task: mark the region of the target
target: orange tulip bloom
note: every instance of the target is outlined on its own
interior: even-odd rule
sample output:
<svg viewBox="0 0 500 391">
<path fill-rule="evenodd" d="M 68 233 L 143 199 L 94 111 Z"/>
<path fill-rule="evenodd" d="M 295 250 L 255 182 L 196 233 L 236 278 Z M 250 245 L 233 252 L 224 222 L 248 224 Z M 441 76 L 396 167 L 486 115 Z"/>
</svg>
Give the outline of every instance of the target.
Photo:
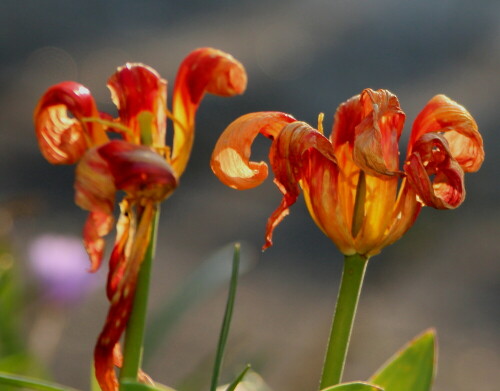
<svg viewBox="0 0 500 391">
<path fill-rule="evenodd" d="M 180 66 L 174 88 L 173 113 L 167 110 L 166 82 L 151 68 L 141 64 L 124 64 L 108 81 L 113 101 L 118 109 L 118 119 L 99 112 L 90 91 L 79 83 L 63 82 L 48 89 L 41 99 L 34 113 L 35 128 L 41 152 L 51 164 L 76 164 L 75 202 L 82 208 L 90 212 L 84 228 L 84 243 L 91 260 L 91 271 L 97 270 L 101 263 L 105 246 L 104 238 L 112 229 L 116 191 L 120 190 L 126 193 L 120 205 L 121 212 L 117 225 L 117 236 L 110 260 L 107 294 L 111 303 L 106 322 L 95 349 L 96 376 L 103 391 L 113 391 L 119 389 L 113 365 L 121 362 L 118 342 L 127 324 L 133 301 L 138 273 L 150 239 L 151 227 L 156 204 L 167 198 L 175 189 L 188 161 L 194 138 L 195 113 L 205 93 L 228 96 L 242 93 L 246 87 L 246 74 L 242 65 L 230 55 L 212 48 L 201 48 L 190 53 Z M 173 119 L 174 135 L 172 148 L 166 146 L 166 117 Z M 109 139 L 107 132 L 119 133 L 123 140 Z"/>
<path fill-rule="evenodd" d="M 431 99 L 414 122 L 405 160 L 400 171 L 398 143 L 404 125 L 405 115 L 399 105 L 397 97 L 388 91 L 367 89 L 340 105 L 336 112 L 332 134 L 328 139 L 323 134 L 321 116 L 317 129 L 286 114 L 277 112 L 258 112 L 245 115 L 232 122 L 218 140 L 211 161 L 212 169 L 222 182 L 231 187 L 242 190 L 257 186 L 267 177 L 267 164 L 250 161 L 250 147 L 255 137 L 260 133 L 273 140 L 269 156 L 276 184 L 283 195 L 281 204 L 268 220 L 264 249 L 272 245 L 272 234 L 274 229 L 288 213 L 290 206 L 295 203 L 301 187 L 309 211 L 316 224 L 338 247 L 344 255 L 358 254 L 369 257 L 380 252 L 382 248 L 397 240 L 411 227 L 424 204 L 439 209 L 454 209 L 465 200 L 464 172 L 478 171 L 484 158 L 482 140 L 474 120 L 465 108 L 443 95 L 438 95 Z"/>
</svg>

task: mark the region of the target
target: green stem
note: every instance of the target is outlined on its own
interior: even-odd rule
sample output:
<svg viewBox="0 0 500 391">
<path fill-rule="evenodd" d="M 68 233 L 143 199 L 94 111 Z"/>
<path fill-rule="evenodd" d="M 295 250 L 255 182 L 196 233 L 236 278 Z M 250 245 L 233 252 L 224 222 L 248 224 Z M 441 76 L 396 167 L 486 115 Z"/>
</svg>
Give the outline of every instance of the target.
<svg viewBox="0 0 500 391">
<path fill-rule="evenodd" d="M 327 387 L 339 384 L 341 380 L 345 362 L 354 319 L 368 259 L 358 254 L 344 257 L 344 268 L 329 340 L 320 385 L 321 390 Z"/>
<path fill-rule="evenodd" d="M 150 241 L 139 273 L 132 311 L 127 326 L 125 337 L 123 361 L 123 365 L 120 374 L 120 380 L 127 379 L 137 379 L 139 370 L 141 366 L 143 345 L 146 316 L 152 263 L 154 256 L 156 246 L 157 228 L 159 217 L 159 204 L 153 219 Z"/>
</svg>

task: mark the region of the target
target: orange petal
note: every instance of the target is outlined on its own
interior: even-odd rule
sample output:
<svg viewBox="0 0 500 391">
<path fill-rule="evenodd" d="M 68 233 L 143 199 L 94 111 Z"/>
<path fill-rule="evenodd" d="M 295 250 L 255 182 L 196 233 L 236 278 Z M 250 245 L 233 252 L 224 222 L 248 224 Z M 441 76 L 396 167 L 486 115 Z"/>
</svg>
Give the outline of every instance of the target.
<svg viewBox="0 0 500 391">
<path fill-rule="evenodd" d="M 79 83 L 73 82 L 64 82 L 53 86 L 47 90 L 40 100 L 34 112 L 34 119 L 36 134 L 41 152 L 48 161 L 53 164 L 75 164 L 90 146 L 104 143 L 108 139 L 101 125 L 94 123 L 80 121 L 86 117 L 99 117 L 95 102 L 89 90 Z M 68 111 L 72 116 L 68 116 Z"/>
<path fill-rule="evenodd" d="M 356 171 L 355 167 L 351 167 L 353 162 L 360 169 L 371 175 L 378 176 L 392 176 L 398 171 L 399 159 L 398 143 L 404 123 L 405 115 L 401 110 L 396 96 L 386 90 L 375 91 L 367 88 L 359 95 L 355 96 L 339 106 L 335 115 L 334 127 L 331 138 L 339 163 L 346 175 L 350 175 L 351 171 Z"/>
<path fill-rule="evenodd" d="M 117 367 L 121 368 L 123 364 L 123 356 L 121 350 L 120 344 L 118 343 L 114 346 L 113 353 L 113 357 L 114 365 Z M 143 370 L 139 369 L 138 374 L 138 379 L 141 383 L 153 386 L 154 388 L 155 384 L 149 375 L 146 374 Z"/>
<path fill-rule="evenodd" d="M 387 228 L 387 232 L 382 241 L 374 248 L 369 251 L 366 255 L 370 257 L 379 253 L 382 249 L 398 240 L 409 230 L 416 220 L 422 207 L 421 203 L 417 201 L 417 196 L 413 187 L 409 184 L 406 178 L 402 182 L 400 192 L 390 219 L 391 223 Z"/>
<path fill-rule="evenodd" d="M 132 130 L 132 135 L 125 133 L 123 135 L 125 140 L 137 144 L 141 144 L 141 131 L 138 116 L 143 112 L 150 112 L 153 116 L 151 125 L 152 127 L 153 145 L 158 146 L 164 146 L 166 134 L 166 101 L 167 97 L 166 88 L 167 84 L 154 69 L 145 65 L 138 63 L 128 63 L 123 66 L 118 68 L 117 72 L 108 79 L 108 87 L 111 92 L 113 101 L 119 109 L 119 119 L 122 124 Z"/>
<path fill-rule="evenodd" d="M 336 161 L 330 141 L 319 132 L 303 122 L 296 121 L 285 126 L 273 142 L 270 153 L 270 161 L 275 177 L 274 181 L 283 195 L 281 203 L 268 220 L 266 231 L 266 241 L 263 250 L 272 245 L 272 233 L 275 228 L 289 212 L 289 207 L 294 204 L 299 194 L 299 184 L 303 179 L 307 184 L 304 188 L 304 193 L 318 182 L 313 178 L 319 165 L 326 165 L 338 174 Z M 323 228 L 313 208 L 311 212 L 313 218 L 319 226 Z M 317 199 L 311 199 L 312 204 Z M 313 158 L 315 163 L 311 164 Z"/>
<path fill-rule="evenodd" d="M 110 229 L 105 229 L 112 221 L 116 190 L 126 191 L 128 199 L 158 202 L 169 196 L 177 186 L 177 180 L 170 167 L 163 158 L 148 147 L 140 146 L 119 140 L 113 140 L 101 146 L 89 150 L 82 158 L 76 168 L 75 191 L 75 202 L 81 209 L 92 211 L 84 230 L 84 242 L 92 262 L 93 268 L 100 264 L 104 247 L 102 237 L 108 233 Z"/>
<path fill-rule="evenodd" d="M 103 238 L 112 230 L 114 220 L 112 215 L 98 211 L 90 212 L 84 226 L 83 233 L 83 243 L 91 261 L 91 265 L 90 272 L 94 272 L 98 270 L 101 264 L 105 248 L 105 242 Z"/>
<path fill-rule="evenodd" d="M 107 295 L 109 300 L 111 300 L 121 280 L 122 280 L 125 267 L 125 260 L 127 259 L 130 249 L 127 245 L 130 237 L 134 235 L 135 227 L 131 224 L 136 221 L 135 213 L 128 200 L 124 199 L 120 204 L 121 213 L 116 226 L 116 230 L 117 230 L 115 243 L 109 261 L 109 270 L 107 282 Z"/>
<path fill-rule="evenodd" d="M 113 213 L 116 189 L 113 178 L 109 172 L 109 168 L 107 163 L 98 153 L 98 148 L 92 148 L 82 158 L 76 168 L 75 189 L 75 203 L 83 209 L 91 212 L 88 217 L 83 230 L 83 238 L 84 244 L 92 264 L 91 270 L 95 272 L 101 263 L 105 245 L 103 237 L 109 233 L 112 227 L 113 221 Z"/>
<path fill-rule="evenodd" d="M 125 329 L 129 318 L 133 303 L 137 281 L 137 276 L 150 240 L 151 228 L 154 208 L 152 203 L 147 203 L 140 214 L 140 221 L 138 225 L 137 231 L 132 240 L 130 255 L 124 262 L 126 266 L 123 273 L 123 277 L 116 289 L 111 299 L 111 304 L 104 327 L 100 334 L 94 351 L 94 355 L 96 378 L 103 391 L 118 391 L 118 382 L 114 371 L 115 347 L 119 340 Z"/>
<path fill-rule="evenodd" d="M 453 157 L 460 165 L 465 172 L 473 172 L 478 170 L 482 164 L 484 157 L 483 141 L 475 121 L 468 111 L 462 106 L 444 95 L 437 95 L 431 99 L 417 117 L 413 125 L 408 150 L 408 156 L 414 148 L 413 144 L 423 135 L 431 132 L 444 133 L 444 137 L 448 142 L 450 152 Z"/>
<path fill-rule="evenodd" d="M 295 121 L 293 117 L 287 114 L 279 112 L 257 112 L 241 116 L 230 124 L 221 135 L 217 142 L 211 157 L 211 167 L 216 176 L 225 184 L 230 187 L 240 190 L 252 188 L 261 184 L 267 176 L 268 172 L 267 166 L 265 162 L 250 162 L 251 146 L 256 136 L 260 133 L 272 139 L 282 130 L 285 125 Z"/>
<path fill-rule="evenodd" d="M 408 157 L 405 166 L 408 181 L 424 204 L 439 209 L 452 209 L 458 207 L 463 201 L 465 197 L 464 178 L 464 174 L 460 165 L 453 157 L 448 147 L 448 144 L 444 137 L 435 133 L 426 133 L 412 145 L 412 152 Z"/>
<path fill-rule="evenodd" d="M 241 64 L 230 55 L 219 50 L 211 48 L 200 48 L 190 53 L 184 60 L 180 66 L 177 75 L 174 88 L 173 114 L 175 119 L 174 124 L 174 135 L 172 157 L 172 166 L 179 177 L 183 173 L 190 155 L 194 138 L 194 122 L 196 111 L 205 92 L 222 96 L 231 96 L 243 93 L 246 88 L 247 78 L 245 70 Z"/>
<path fill-rule="evenodd" d="M 368 174 L 376 176 L 387 175 L 392 176 L 398 171 L 399 161 L 399 155 L 398 142 L 404 125 L 405 115 L 400 109 L 399 102 L 396 96 L 386 90 L 381 90 L 375 91 L 367 89 L 362 92 L 360 99 L 360 103 L 363 108 L 363 120 L 355 127 L 355 137 L 353 155 L 355 163 Z"/>
</svg>

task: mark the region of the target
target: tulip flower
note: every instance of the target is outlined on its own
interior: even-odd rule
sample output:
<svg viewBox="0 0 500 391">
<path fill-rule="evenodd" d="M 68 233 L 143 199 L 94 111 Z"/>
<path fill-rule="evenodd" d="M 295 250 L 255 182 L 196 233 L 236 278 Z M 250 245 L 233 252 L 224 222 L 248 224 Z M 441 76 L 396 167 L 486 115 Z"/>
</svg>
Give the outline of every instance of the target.
<svg viewBox="0 0 500 391">
<path fill-rule="evenodd" d="M 251 144 L 257 135 L 261 134 L 272 140 L 269 158 L 275 177 L 274 181 L 283 196 L 281 203 L 267 221 L 265 249 L 272 244 L 272 232 L 289 212 L 289 207 L 296 202 L 301 188 L 309 212 L 315 223 L 337 246 L 345 256 L 344 268 L 320 386 L 320 390 L 340 383 L 355 314 L 368 259 L 401 237 L 413 224 L 423 206 L 430 206 L 437 209 L 452 209 L 458 207 L 465 199 L 464 172 L 478 171 L 484 159 L 483 143 L 475 121 L 465 108 L 442 94 L 430 100 L 414 121 L 404 163 L 399 165 L 399 142 L 405 119 L 396 96 L 388 91 L 367 89 L 339 106 L 335 115 L 332 133 L 328 139 L 323 133 L 322 113 L 319 118 L 317 129 L 286 114 L 279 112 L 260 112 L 247 114 L 237 119 L 227 127 L 216 144 L 211 161 L 211 168 L 221 181 L 232 188 L 243 190 L 257 186 L 263 182 L 269 173 L 265 162 L 250 162 Z"/>
<path fill-rule="evenodd" d="M 120 204 L 120 214 L 117 224 L 117 235 L 110 259 L 107 294 L 111 304 L 106 322 L 95 349 L 96 376 L 103 391 L 113 391 L 119 389 L 113 365 L 120 362 L 119 340 L 127 326 L 133 305 L 139 271 L 151 240 L 155 213 L 159 203 L 173 193 L 189 159 L 194 138 L 195 113 L 205 93 L 228 96 L 242 93 L 246 87 L 246 74 L 241 64 L 230 55 L 212 48 L 202 48 L 189 53 L 180 66 L 174 87 L 172 113 L 167 108 L 167 83 L 155 70 L 142 64 L 128 63 L 118 69 L 108 82 L 113 101 L 118 109 L 118 118 L 98 111 L 95 101 L 87 88 L 77 82 L 64 82 L 53 86 L 46 91 L 35 110 L 34 117 L 35 127 L 40 149 L 44 157 L 52 164 L 76 164 L 75 201 L 80 207 L 90 212 L 84 228 L 83 240 L 91 261 L 91 271 L 97 270 L 101 263 L 105 247 L 104 237 L 110 232 L 114 224 L 113 214 L 117 190 L 126 193 Z M 173 120 L 173 146 L 166 146 L 166 131 L 167 117 Z M 109 138 L 111 132 L 118 136 Z"/>
<path fill-rule="evenodd" d="M 331 137 L 324 137 L 321 122 L 317 129 L 286 114 L 277 112 L 258 112 L 245 115 L 232 122 L 218 140 L 211 159 L 212 169 L 222 182 L 231 187 L 242 190 L 258 186 L 267 176 L 267 164 L 250 161 L 250 147 L 255 137 L 260 133 L 272 140 L 269 157 L 276 184 L 284 196 L 281 204 L 268 220 L 264 249 L 271 245 L 273 230 L 289 212 L 290 206 L 296 202 L 301 187 L 309 211 L 314 221 L 345 255 L 359 254 L 368 257 L 379 253 L 381 249 L 399 239 L 412 226 L 423 205 L 441 209 L 454 209 L 462 203 L 465 196 L 464 173 L 478 170 L 484 158 L 482 140 L 474 120 L 465 108 L 443 95 L 438 95 L 431 99 L 414 122 L 405 160 L 400 169 L 398 142 L 402 132 L 405 116 L 399 105 L 397 97 L 388 91 L 367 89 L 340 105 L 337 110 Z"/>
</svg>

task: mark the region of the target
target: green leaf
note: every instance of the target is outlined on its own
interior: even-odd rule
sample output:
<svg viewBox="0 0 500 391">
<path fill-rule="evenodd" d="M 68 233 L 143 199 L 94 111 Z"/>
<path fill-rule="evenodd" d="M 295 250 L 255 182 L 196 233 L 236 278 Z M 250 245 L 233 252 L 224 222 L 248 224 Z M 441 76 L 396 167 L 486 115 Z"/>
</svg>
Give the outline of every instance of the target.
<svg viewBox="0 0 500 391">
<path fill-rule="evenodd" d="M 223 359 L 233 313 L 235 299 L 239 272 L 240 250 L 240 245 L 238 242 L 234 247 L 233 263 L 230 284 L 226 306 L 225 312 L 221 328 L 216 354 L 212 376 L 211 386 L 210 391 L 216 391 Z"/>
<path fill-rule="evenodd" d="M 344 383 L 329 387 L 326 388 L 321 391 L 384 391 L 384 389 L 383 389 L 378 386 L 364 382 L 351 382 L 349 383 Z"/>
<path fill-rule="evenodd" d="M 250 364 L 247 364 L 247 365 L 244 369 L 231 384 L 227 387 L 226 391 L 234 391 L 238 385 L 243 379 L 247 373 L 250 369 L 251 368 Z"/>
<path fill-rule="evenodd" d="M 120 391 L 175 391 L 175 390 L 167 386 L 160 384 L 155 384 L 154 386 L 141 383 L 134 379 L 127 378 L 120 381 Z"/>
<path fill-rule="evenodd" d="M 146 366 L 156 350 L 168 336 L 180 319 L 186 312 L 205 300 L 214 292 L 228 282 L 230 278 L 230 266 L 234 245 L 232 244 L 223 247 L 210 256 L 208 259 L 204 260 L 198 268 L 193 271 L 187 279 L 174 294 L 172 298 L 157 313 L 153 314 L 152 319 L 145 335 L 144 348 L 144 361 Z M 242 243 L 240 261 L 240 276 L 250 270 L 256 262 L 257 256 L 256 252 L 251 250 L 253 248 Z"/>
<path fill-rule="evenodd" d="M 22 353 L 12 354 L 8 356 L 0 358 L 0 372 L 10 373 L 14 373 L 18 375 L 25 376 L 25 375 L 39 377 L 47 377 L 47 373 L 42 367 L 38 360 L 29 353 L 27 352 L 20 352 Z"/>
<path fill-rule="evenodd" d="M 436 337 L 434 329 L 429 329 L 411 341 L 398 352 L 380 369 L 369 379 L 369 382 L 382 386 L 385 391 L 429 391 L 434 377 L 436 362 L 436 345 L 435 341 Z"/>
<path fill-rule="evenodd" d="M 272 391 L 271 389 L 265 382 L 260 375 L 252 370 L 248 370 L 243 380 L 239 383 L 238 387 L 238 391 Z M 228 391 L 228 389 L 231 385 L 225 384 L 227 385 L 222 385 L 217 388 L 217 391 Z"/>
<path fill-rule="evenodd" d="M 40 391 L 77 391 L 76 389 L 54 383 L 32 378 L 0 372 L 0 385 L 4 385 L 17 387 L 23 389 L 33 390 Z"/>
</svg>

